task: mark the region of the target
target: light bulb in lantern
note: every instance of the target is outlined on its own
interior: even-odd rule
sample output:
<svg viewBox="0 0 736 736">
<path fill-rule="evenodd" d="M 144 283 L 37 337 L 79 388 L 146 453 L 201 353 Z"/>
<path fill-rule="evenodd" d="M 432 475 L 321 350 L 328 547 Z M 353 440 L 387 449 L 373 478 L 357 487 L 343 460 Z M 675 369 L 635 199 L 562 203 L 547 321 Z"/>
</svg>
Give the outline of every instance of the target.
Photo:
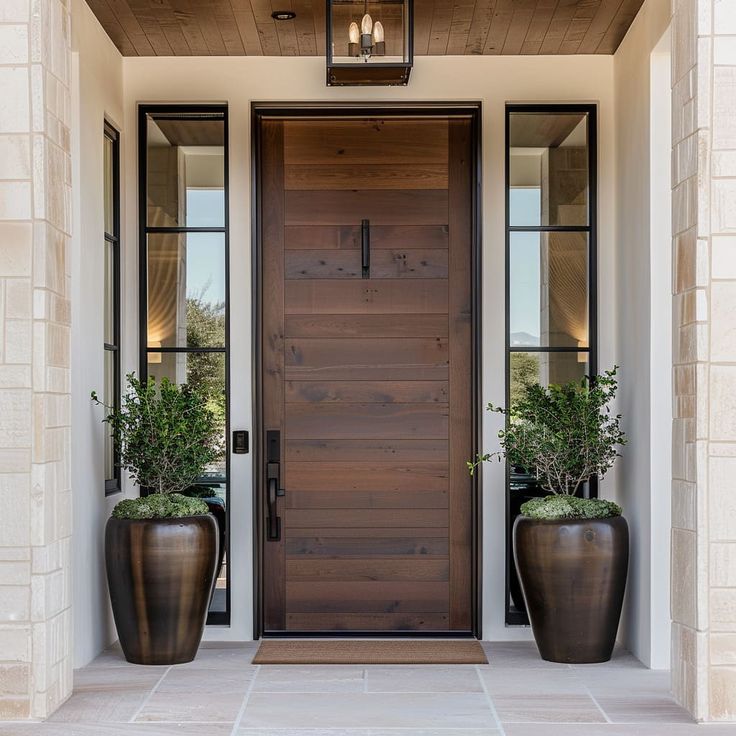
<svg viewBox="0 0 736 736">
<path fill-rule="evenodd" d="M 356 22 L 351 22 L 349 28 L 349 41 L 351 44 L 355 44 L 359 43 L 360 30 Z"/>
<path fill-rule="evenodd" d="M 382 23 L 378 20 L 373 27 L 373 39 L 375 43 L 380 43 L 384 41 L 384 31 Z"/>
<path fill-rule="evenodd" d="M 373 26 L 373 22 L 370 14 L 366 13 L 363 17 L 361 23 L 361 30 L 362 34 L 369 35 L 371 34 Z"/>
</svg>

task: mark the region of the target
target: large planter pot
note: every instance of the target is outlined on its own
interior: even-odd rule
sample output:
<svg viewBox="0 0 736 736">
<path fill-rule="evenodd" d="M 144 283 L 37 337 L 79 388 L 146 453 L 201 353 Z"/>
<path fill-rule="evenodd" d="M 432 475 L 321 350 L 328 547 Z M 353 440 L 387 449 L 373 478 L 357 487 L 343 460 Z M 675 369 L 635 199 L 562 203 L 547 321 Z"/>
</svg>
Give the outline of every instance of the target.
<svg viewBox="0 0 736 736">
<path fill-rule="evenodd" d="M 121 646 L 127 661 L 137 664 L 158 665 L 184 663 L 194 659 L 201 640 L 214 583 L 218 556 L 218 527 L 213 515 L 207 515 L 182 518 L 141 520 L 108 519 L 105 537 L 106 568 L 113 613 Z"/>
<path fill-rule="evenodd" d="M 522 516 L 515 521 L 513 533 L 514 555 L 528 614 L 539 651 L 543 659 L 555 662 L 574 663 L 591 663 L 608 661 L 611 657 L 619 622 L 627 574 L 629 546 L 628 525 L 623 517 L 589 520 L 536 520 Z"/>
</svg>

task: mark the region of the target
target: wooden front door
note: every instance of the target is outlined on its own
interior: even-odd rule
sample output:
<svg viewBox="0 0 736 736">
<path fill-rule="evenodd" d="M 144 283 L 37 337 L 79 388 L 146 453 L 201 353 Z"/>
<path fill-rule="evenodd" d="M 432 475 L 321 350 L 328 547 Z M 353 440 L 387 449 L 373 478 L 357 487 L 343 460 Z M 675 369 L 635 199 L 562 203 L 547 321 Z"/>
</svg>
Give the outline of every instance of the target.
<svg viewBox="0 0 736 736">
<path fill-rule="evenodd" d="M 465 463 L 473 455 L 472 322 L 471 278 L 473 183 L 472 120 L 462 117 L 356 119 L 334 118 L 260 118 L 260 246 L 262 454 L 261 497 L 262 545 L 261 588 L 263 632 L 472 632 L 472 484 Z"/>
</svg>

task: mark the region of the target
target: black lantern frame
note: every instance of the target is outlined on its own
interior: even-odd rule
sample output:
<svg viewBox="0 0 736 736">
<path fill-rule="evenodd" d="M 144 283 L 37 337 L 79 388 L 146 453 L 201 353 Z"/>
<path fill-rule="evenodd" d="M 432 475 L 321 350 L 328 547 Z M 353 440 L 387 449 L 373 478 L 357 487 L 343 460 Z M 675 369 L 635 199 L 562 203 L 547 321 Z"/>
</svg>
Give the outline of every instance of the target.
<svg viewBox="0 0 736 736">
<path fill-rule="evenodd" d="M 370 4 L 380 4 L 400 6 L 402 10 L 403 38 L 403 61 L 381 61 L 382 53 L 370 55 L 368 60 L 349 62 L 336 62 L 333 51 L 334 7 L 342 5 L 356 5 L 355 0 L 326 0 L 326 86 L 407 86 L 413 63 L 413 35 L 414 29 L 413 0 L 373 0 Z M 347 38 L 348 25 L 343 30 Z M 356 20 L 361 21 L 359 16 Z"/>
</svg>

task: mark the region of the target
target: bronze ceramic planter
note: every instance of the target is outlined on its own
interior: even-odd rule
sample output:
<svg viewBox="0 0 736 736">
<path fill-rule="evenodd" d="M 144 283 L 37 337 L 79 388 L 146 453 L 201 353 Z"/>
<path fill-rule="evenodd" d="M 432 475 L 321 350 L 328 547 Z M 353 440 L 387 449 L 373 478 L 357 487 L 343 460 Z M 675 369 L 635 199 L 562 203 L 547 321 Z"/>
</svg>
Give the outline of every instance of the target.
<svg viewBox="0 0 736 736">
<path fill-rule="evenodd" d="M 547 661 L 570 663 L 591 663 L 609 661 L 617 634 L 627 575 L 629 546 L 628 525 L 623 517 L 588 520 L 537 520 L 521 516 L 514 523 L 513 538 L 514 555 L 528 613 L 540 655 Z"/>
<path fill-rule="evenodd" d="M 134 664 L 167 665 L 189 662 L 194 659 L 202 637 L 213 587 L 218 559 L 218 527 L 213 515 L 206 515 L 182 518 L 141 520 L 109 519 L 106 527 L 105 546 L 107 575 L 113 612 L 119 638 L 126 659 Z"/>
</svg>

